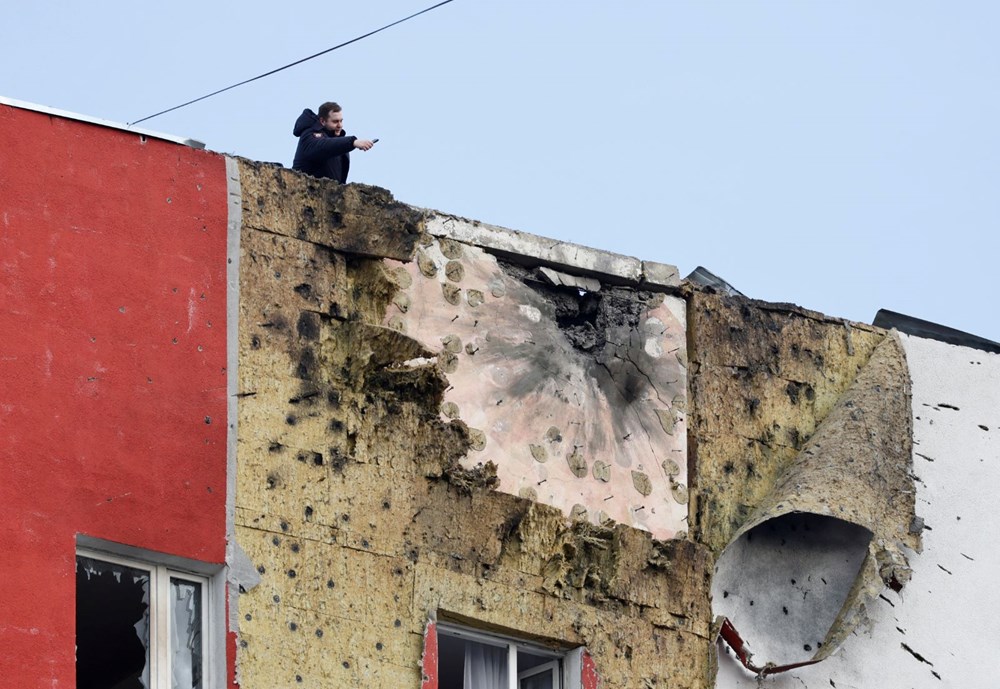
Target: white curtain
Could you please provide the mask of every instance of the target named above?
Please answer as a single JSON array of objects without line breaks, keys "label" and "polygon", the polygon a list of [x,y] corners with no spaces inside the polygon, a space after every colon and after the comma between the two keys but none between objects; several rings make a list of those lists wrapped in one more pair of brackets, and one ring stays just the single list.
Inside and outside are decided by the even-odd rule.
[{"label": "white curtain", "polygon": [[150,579],[147,573],[133,575],[133,583],[141,585],[143,592],[142,602],[145,607],[142,619],[135,623],[136,633],[143,645],[146,655],[144,668],[139,679],[143,689],[149,689],[150,685],[150,604]]},{"label": "white curtain", "polygon": [[508,657],[508,648],[493,646],[467,641],[465,645],[464,680],[463,689],[507,689],[508,685],[507,665]]}]

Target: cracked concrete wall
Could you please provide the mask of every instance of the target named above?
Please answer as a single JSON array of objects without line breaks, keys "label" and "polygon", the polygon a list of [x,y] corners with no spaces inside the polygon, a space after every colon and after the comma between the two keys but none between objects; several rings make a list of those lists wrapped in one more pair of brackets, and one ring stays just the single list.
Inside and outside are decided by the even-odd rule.
[{"label": "cracked concrete wall", "polygon": [[[473,409],[459,403],[476,381],[454,376],[469,365],[445,355],[480,357],[474,335],[445,341],[412,337],[398,307],[409,299],[408,316],[434,304],[448,315],[456,305],[444,288],[454,283],[464,303],[479,288],[478,270],[518,295],[502,302],[505,307],[533,306],[550,329],[548,345],[556,347],[554,309],[471,245],[446,246],[421,234],[422,216],[378,189],[325,183],[269,166],[240,161],[243,208],[239,350],[239,425],[235,536],[261,576],[260,584],[240,596],[238,671],[243,689],[277,686],[418,686],[424,627],[435,616],[505,631],[563,648],[586,645],[606,687],[710,687],[715,674],[708,587],[713,559],[708,549],[688,539],[660,540],[630,525],[568,518],[565,506],[543,504],[541,492],[512,495],[502,470],[511,455],[476,451],[484,439],[467,424]],[[630,500],[655,496],[668,514],[679,504],[670,488],[685,467],[658,466],[667,458],[642,449],[616,461],[609,438],[640,429],[670,442],[657,410],[681,405],[684,384],[669,376],[662,381],[670,396],[655,399],[656,370],[634,375],[634,395],[626,407],[635,418],[619,428],[604,417],[590,424],[608,424],[606,446],[588,438],[588,479],[568,474],[575,483],[606,485],[593,471],[602,455]],[[670,356],[673,375],[683,371],[659,325],[683,315],[661,295],[620,292],[607,301],[632,303],[625,322],[596,327],[601,352],[575,355],[603,371]],[[578,442],[568,423],[547,421],[529,427],[517,445],[519,462],[572,468],[562,447]],[[468,276],[461,284],[427,278],[427,254],[452,252]],[[437,289],[433,301],[411,289],[419,284]],[[541,463],[529,446],[544,447],[552,458]],[[610,395],[617,389],[610,376],[601,389]],[[664,533],[676,531],[676,521],[663,520]],[[458,266],[445,264],[442,272],[455,278]],[[500,318],[502,308],[481,309]],[[632,473],[647,471],[648,484]]]}]

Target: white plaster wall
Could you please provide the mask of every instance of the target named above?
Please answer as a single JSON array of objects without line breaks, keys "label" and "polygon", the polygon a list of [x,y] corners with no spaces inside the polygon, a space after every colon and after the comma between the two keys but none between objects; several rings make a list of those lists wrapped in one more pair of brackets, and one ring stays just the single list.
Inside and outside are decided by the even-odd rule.
[{"label": "white plaster wall", "polygon": [[899,595],[887,589],[871,614],[870,628],[857,630],[834,656],[818,664],[766,678],[761,683],[739,664],[731,652],[720,641],[718,689],[756,689],[760,686],[778,689],[945,689],[950,687],[969,689],[1000,687],[997,644],[1000,639],[1000,588],[995,580],[1000,572],[1000,519],[997,507],[1000,490],[1000,356],[905,335],[902,339],[913,383],[914,453],[918,515],[924,519],[923,552],[912,556],[913,578]]}]

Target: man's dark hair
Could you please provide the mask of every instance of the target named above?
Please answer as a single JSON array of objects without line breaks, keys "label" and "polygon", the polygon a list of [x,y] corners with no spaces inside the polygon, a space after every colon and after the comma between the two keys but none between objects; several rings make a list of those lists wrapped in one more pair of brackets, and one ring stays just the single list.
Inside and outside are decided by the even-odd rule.
[{"label": "man's dark hair", "polygon": [[342,109],[340,105],[335,102],[325,102],[318,108],[319,119],[326,120],[331,112],[340,112]]}]

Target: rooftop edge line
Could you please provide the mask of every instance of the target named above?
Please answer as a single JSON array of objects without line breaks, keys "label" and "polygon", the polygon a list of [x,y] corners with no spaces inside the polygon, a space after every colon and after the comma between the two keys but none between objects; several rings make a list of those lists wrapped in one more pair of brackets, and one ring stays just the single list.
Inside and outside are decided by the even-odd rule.
[{"label": "rooftop edge line", "polygon": [[191,138],[176,136],[140,128],[133,128],[121,123],[36,104],[6,97],[0,95],[0,104],[20,109],[33,111],[54,116],[83,122],[103,127],[121,130],[126,132],[179,144],[196,149],[206,149],[206,143]]}]

